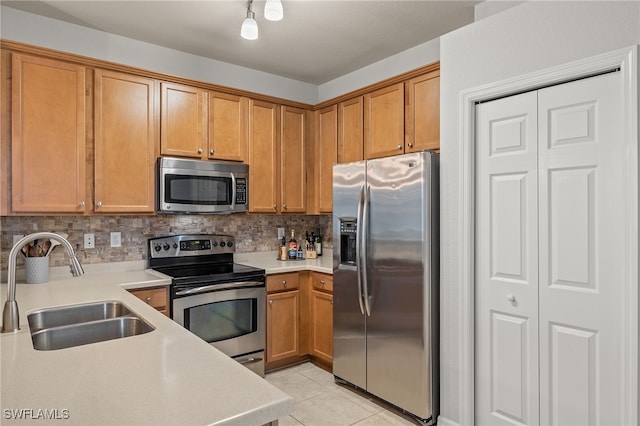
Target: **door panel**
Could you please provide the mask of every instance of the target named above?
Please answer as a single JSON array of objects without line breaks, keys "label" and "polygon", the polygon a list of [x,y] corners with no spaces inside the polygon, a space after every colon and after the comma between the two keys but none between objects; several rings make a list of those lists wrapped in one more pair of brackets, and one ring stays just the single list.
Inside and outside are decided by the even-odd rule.
[{"label": "door panel", "polygon": [[537,159],[537,114],[535,93],[527,93],[479,105],[476,111],[477,117],[478,163],[477,167],[476,268],[476,424],[484,425],[538,424],[538,390],[537,237],[537,179],[535,175]]},{"label": "door panel", "polygon": [[539,293],[540,345],[541,361],[540,366],[541,422],[553,425],[580,424],[623,424],[624,400],[621,385],[624,381],[622,362],[623,340],[625,268],[621,267],[625,254],[625,198],[622,191],[625,185],[625,175],[620,159],[625,158],[621,99],[619,85],[620,73],[612,73],[539,90],[540,202],[540,278]]}]

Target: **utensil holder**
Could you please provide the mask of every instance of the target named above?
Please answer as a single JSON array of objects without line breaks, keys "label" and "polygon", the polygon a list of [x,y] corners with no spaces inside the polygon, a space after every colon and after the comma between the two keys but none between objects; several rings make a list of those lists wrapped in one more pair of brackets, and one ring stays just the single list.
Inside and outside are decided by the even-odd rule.
[{"label": "utensil holder", "polygon": [[41,257],[31,257],[25,258],[25,273],[26,283],[30,284],[34,284],[45,283],[48,281],[49,265],[49,256],[43,256]]}]

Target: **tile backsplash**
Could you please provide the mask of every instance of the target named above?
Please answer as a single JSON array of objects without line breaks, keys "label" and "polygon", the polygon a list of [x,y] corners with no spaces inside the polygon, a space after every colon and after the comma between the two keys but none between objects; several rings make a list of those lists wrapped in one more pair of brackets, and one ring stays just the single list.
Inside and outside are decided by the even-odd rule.
[{"label": "tile backsplash", "polygon": [[[227,234],[236,237],[236,249],[237,253],[271,251],[278,250],[277,227],[284,227],[288,239],[293,228],[297,239],[301,240],[306,231],[320,229],[323,237],[323,245],[327,248],[332,248],[332,217],[328,215],[258,215],[241,213],[228,215],[173,215],[139,216],[18,216],[0,217],[0,268],[5,269],[14,236],[46,231],[67,233],[69,241],[76,250],[79,258],[83,264],[146,260],[147,256],[147,239],[160,236],[193,233]],[[51,253],[50,266],[63,266],[69,264],[63,248],[58,248]],[[84,233],[93,233],[95,237],[95,249],[83,249],[83,237]],[[110,248],[110,233],[112,232],[121,232],[122,245],[118,248]],[[23,263],[19,255],[19,266]]]}]

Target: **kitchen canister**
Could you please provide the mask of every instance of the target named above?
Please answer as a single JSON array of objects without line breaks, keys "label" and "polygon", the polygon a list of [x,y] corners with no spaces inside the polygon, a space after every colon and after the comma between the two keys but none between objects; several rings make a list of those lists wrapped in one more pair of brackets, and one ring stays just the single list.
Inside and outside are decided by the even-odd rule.
[{"label": "kitchen canister", "polygon": [[29,257],[25,258],[25,276],[27,284],[34,284],[45,283],[48,281],[49,267],[49,256],[43,256],[39,257]]}]

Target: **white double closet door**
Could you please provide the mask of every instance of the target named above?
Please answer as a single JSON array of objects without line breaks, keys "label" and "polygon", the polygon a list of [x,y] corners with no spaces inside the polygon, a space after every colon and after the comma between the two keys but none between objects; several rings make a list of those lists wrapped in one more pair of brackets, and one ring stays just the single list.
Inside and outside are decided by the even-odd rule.
[{"label": "white double closet door", "polygon": [[623,405],[623,332],[625,229],[623,114],[620,72],[605,74],[479,104],[476,109],[476,209],[475,416],[477,425],[620,425]]}]

